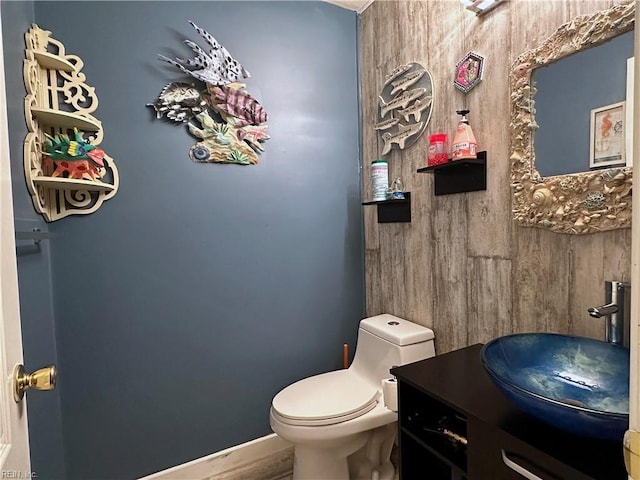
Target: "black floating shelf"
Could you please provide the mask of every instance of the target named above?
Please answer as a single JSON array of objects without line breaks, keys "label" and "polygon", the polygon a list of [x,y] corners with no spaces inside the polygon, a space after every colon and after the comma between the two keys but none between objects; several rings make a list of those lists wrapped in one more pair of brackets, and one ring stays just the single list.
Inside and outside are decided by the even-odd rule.
[{"label": "black floating shelf", "polygon": [[418,169],[417,172],[422,173],[434,173],[434,195],[443,195],[475,191],[486,190],[486,151],[482,151],[477,153],[477,159],[464,159],[456,160],[443,164],[426,167]]},{"label": "black floating shelf", "polygon": [[363,202],[362,205],[377,205],[378,223],[390,223],[411,222],[411,196],[410,192],[404,192],[405,199],[395,199],[376,201]]}]

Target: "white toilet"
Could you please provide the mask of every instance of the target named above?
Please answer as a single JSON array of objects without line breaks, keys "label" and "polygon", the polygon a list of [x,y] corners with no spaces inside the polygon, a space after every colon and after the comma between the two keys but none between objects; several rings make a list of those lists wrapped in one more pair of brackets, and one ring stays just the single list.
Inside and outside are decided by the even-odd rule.
[{"label": "white toilet", "polygon": [[397,413],[386,408],[382,396],[382,380],[390,377],[389,368],[435,356],[433,330],[388,314],[363,319],[360,323],[356,352],[352,365],[347,369],[330,372],[303,379],[285,388],[274,397],[270,413],[270,425],[274,432],[295,445],[293,480],[393,480],[395,472],[390,457],[397,430]]}]

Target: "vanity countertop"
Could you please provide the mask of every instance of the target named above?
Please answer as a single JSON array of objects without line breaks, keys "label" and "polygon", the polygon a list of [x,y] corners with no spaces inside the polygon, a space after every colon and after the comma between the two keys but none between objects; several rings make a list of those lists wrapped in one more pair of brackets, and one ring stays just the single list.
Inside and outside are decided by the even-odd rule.
[{"label": "vanity countertop", "polygon": [[624,480],[628,479],[624,465],[622,442],[615,442],[592,439],[572,434],[545,424],[523,412],[509,402],[491,381],[481,364],[480,355],[482,344],[477,344],[428,359],[392,369],[392,373],[401,381],[408,384],[456,410],[498,429],[520,440],[594,479],[611,480]]}]

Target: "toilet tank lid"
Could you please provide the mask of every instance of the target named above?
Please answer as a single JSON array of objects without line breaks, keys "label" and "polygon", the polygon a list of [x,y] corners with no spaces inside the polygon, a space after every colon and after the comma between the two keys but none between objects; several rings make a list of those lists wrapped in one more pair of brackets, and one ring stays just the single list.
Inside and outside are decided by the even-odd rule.
[{"label": "toilet tank lid", "polygon": [[400,318],[390,314],[382,314],[361,320],[360,324],[360,328],[382,338],[399,346],[403,346],[428,341],[434,339],[434,333],[431,329]]}]

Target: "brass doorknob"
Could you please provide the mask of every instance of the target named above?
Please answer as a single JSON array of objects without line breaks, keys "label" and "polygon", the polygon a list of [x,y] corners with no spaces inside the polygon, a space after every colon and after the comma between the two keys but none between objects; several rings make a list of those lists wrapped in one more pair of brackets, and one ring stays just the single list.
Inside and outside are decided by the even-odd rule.
[{"label": "brass doorknob", "polygon": [[51,390],[55,388],[57,377],[57,371],[55,366],[51,365],[40,369],[30,374],[26,374],[23,364],[17,364],[14,370],[14,399],[18,404],[23,398],[25,393],[30,387],[39,390]]}]

